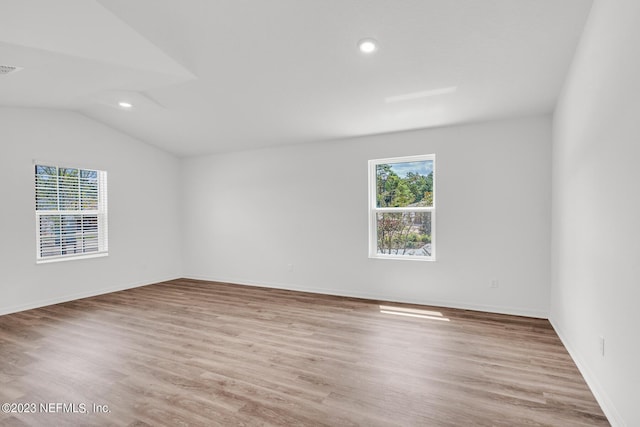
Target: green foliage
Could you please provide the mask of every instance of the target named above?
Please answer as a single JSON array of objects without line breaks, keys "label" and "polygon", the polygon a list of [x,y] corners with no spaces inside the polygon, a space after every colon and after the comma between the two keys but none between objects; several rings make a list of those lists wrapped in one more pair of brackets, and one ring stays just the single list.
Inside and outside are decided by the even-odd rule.
[{"label": "green foliage", "polygon": [[400,180],[397,185],[395,189],[392,201],[392,206],[396,207],[407,206],[415,201],[415,197],[408,185],[405,181]]},{"label": "green foliage", "polygon": [[413,205],[416,206],[433,206],[433,172],[426,176],[409,171],[404,178],[399,177],[391,168],[390,164],[382,164],[377,166],[376,175],[376,185],[377,207],[404,207]]}]

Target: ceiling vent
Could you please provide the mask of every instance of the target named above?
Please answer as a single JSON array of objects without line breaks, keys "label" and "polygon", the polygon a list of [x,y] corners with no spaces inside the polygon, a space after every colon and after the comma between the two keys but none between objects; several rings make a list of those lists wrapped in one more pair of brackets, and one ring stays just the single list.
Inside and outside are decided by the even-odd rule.
[{"label": "ceiling vent", "polygon": [[14,66],[8,65],[0,65],[0,75],[5,75],[10,74],[14,72],[20,71],[22,68]]}]

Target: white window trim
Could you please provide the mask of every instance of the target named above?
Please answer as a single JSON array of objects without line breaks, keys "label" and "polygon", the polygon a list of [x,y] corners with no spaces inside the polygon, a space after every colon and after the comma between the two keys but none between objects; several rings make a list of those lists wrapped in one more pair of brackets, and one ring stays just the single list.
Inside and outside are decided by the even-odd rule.
[{"label": "white window trim", "polygon": [[[105,257],[109,255],[108,248],[108,196],[107,173],[106,171],[94,168],[85,168],[58,162],[33,160],[32,169],[32,174],[36,165],[54,165],[58,168],[66,168],[88,170],[96,171],[98,176],[98,210],[37,210],[35,196],[34,201],[36,241],[36,264],[44,264],[65,261],[96,258]],[[40,245],[40,217],[44,215],[93,215],[98,217],[99,250],[95,252],[42,257]]]},{"label": "white window trim", "polygon": [[[376,259],[385,259],[419,261],[436,261],[436,200],[437,196],[436,183],[436,157],[434,153],[427,155],[422,155],[398,157],[369,160],[368,165],[369,170],[368,181],[369,190],[368,194],[369,218],[368,222],[369,230],[369,258]],[[429,207],[390,207],[380,208],[376,206],[377,202],[376,185],[377,180],[376,171],[376,166],[380,164],[401,163],[423,161],[429,160],[433,161],[433,206]],[[381,254],[377,252],[377,222],[376,215],[381,212],[431,212],[431,256],[421,256],[401,255]]]}]

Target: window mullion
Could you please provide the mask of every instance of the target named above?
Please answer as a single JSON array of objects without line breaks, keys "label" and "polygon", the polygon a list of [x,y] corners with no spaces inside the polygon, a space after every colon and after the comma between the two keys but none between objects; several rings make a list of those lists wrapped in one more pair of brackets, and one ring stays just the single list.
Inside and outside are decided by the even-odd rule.
[{"label": "window mullion", "polygon": [[60,184],[59,169],[56,165],[56,183],[57,203],[57,208],[59,211],[60,207]]},{"label": "window mullion", "polygon": [[82,209],[81,187],[81,169],[78,169],[77,185],[78,193],[77,191],[78,203],[78,210],[81,211]]}]

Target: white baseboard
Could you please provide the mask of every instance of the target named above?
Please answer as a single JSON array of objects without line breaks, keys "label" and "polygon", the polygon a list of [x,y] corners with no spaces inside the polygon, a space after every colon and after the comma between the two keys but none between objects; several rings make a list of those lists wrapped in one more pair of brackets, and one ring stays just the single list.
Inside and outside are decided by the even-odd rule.
[{"label": "white baseboard", "polygon": [[628,427],[598,380],[589,367],[584,361],[580,354],[567,338],[563,332],[554,321],[551,317],[549,321],[578,368],[588,386],[592,392],[596,400],[602,409],[610,424],[614,427]]},{"label": "white baseboard", "polygon": [[4,315],[33,309],[42,307],[76,300],[100,295],[139,287],[161,282],[172,280],[179,277],[173,277],[151,281],[139,282],[131,284],[121,285],[68,295],[61,296],[44,300],[40,300],[21,305],[6,307],[0,307],[0,315]]},{"label": "white baseboard", "polygon": [[289,284],[274,283],[233,278],[225,278],[197,275],[185,275],[184,277],[189,279],[219,282],[235,284],[247,286],[254,286],[320,294],[377,300],[393,302],[426,305],[487,312],[493,313],[514,315],[547,319],[548,313],[543,311],[533,310],[524,308],[512,307],[494,306],[452,301],[424,299],[411,299],[403,298],[388,294],[346,291],[335,289],[303,287]]}]

